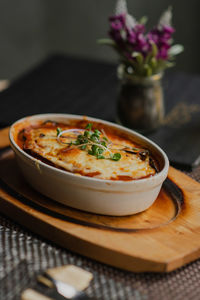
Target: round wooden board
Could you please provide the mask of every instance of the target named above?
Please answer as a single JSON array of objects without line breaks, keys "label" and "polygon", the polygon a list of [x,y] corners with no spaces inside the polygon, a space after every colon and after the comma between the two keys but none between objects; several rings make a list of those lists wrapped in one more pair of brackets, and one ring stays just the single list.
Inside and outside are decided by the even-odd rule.
[{"label": "round wooden board", "polygon": [[182,203],[182,194],[172,182],[167,180],[158,197],[152,206],[147,210],[138,214],[121,217],[116,217],[100,215],[89,213],[75,209],[69,207],[52,200],[41,194],[35,190],[26,182],[17,165],[12,152],[7,157],[7,158],[1,161],[0,176],[2,182],[1,184],[6,191],[21,201],[38,210],[58,218],[78,224],[109,230],[129,232],[154,229],[164,226],[175,220],[181,211]]},{"label": "round wooden board", "polygon": [[126,217],[109,217],[86,213],[64,206],[44,197],[29,187],[22,176],[15,162],[14,157],[12,152],[7,152],[0,156],[0,176],[2,184],[0,188],[0,212],[6,215],[32,231],[53,242],[70,250],[110,265],[131,271],[143,272],[141,271],[167,272],[173,270],[191,261],[200,257],[200,184],[196,182],[184,174],[172,168],[169,171],[169,179],[165,182],[164,187],[155,203],[151,208],[144,212],[139,214]]}]

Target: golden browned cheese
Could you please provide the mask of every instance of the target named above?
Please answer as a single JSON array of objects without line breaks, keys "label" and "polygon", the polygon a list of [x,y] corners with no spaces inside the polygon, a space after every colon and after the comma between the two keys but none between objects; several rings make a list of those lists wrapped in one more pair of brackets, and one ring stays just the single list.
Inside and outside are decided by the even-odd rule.
[{"label": "golden browned cheese", "polygon": [[[98,129],[101,133],[100,137],[101,139],[106,136],[108,139],[107,146],[104,150],[103,154],[105,158],[103,159],[99,159],[95,156],[87,153],[91,146],[88,144],[85,150],[80,149],[80,146],[74,145],[70,142],[74,142],[77,138],[78,134],[83,134],[85,129],[80,123],[75,126],[49,122],[35,126],[29,126],[19,133],[18,138],[18,143],[23,150],[35,157],[58,168],[74,173],[80,176],[87,176],[101,179],[112,180],[133,180],[152,176],[156,173],[155,168],[151,166],[149,154],[142,149],[138,149],[138,145],[132,142],[132,141],[117,134],[111,130],[107,130],[100,124],[98,124]],[[121,159],[116,162],[109,157],[115,153],[121,153]],[[58,137],[57,134],[57,128],[61,128],[63,130],[69,130]],[[136,147],[137,149],[133,151]]]}]

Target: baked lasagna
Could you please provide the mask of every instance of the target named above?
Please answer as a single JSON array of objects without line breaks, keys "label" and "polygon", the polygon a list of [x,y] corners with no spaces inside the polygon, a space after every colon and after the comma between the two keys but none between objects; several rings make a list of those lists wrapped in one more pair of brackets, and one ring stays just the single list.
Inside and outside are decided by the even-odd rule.
[{"label": "baked lasagna", "polygon": [[75,121],[68,124],[58,123],[50,120],[33,125],[29,125],[19,132],[17,139],[18,145],[28,154],[48,164],[61,169],[81,176],[85,176],[108,180],[120,180],[127,181],[150,177],[155,175],[158,170],[158,166],[156,162],[152,157],[148,150],[135,143],[132,139],[115,130],[108,126],[98,123],[89,123],[85,120],[81,121]]}]

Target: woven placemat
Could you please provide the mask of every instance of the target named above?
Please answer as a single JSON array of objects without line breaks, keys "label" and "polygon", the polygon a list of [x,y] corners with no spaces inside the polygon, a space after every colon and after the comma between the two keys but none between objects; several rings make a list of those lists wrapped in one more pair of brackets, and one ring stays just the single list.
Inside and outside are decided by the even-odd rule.
[{"label": "woven placemat", "polygon": [[[168,274],[142,273],[134,273],[128,272],[111,267],[86,258],[61,248],[33,234],[0,214],[0,300],[16,300],[20,299],[21,291],[28,287],[38,287],[35,280],[35,276],[47,268],[58,266],[65,264],[73,264],[93,273],[94,279],[86,291],[88,295],[96,297],[98,299],[120,299],[147,300],[151,299],[155,300],[188,299],[200,299],[200,259],[188,265]],[[197,167],[192,173],[187,174],[200,182],[200,167]]]}]

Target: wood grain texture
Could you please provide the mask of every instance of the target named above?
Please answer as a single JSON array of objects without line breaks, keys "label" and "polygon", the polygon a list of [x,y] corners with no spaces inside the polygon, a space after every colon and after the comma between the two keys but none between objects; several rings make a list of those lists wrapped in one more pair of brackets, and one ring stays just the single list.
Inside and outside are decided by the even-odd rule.
[{"label": "wood grain texture", "polygon": [[[190,178],[182,173],[172,168],[169,171],[169,179],[176,183],[182,191],[184,198],[184,203],[181,211],[177,218],[172,222],[165,226],[159,226],[155,229],[147,229],[151,227],[151,222],[162,225],[174,212],[174,208],[169,195],[163,189],[154,205],[147,211],[137,215],[129,217],[107,217],[84,213],[70,209],[50,200],[31,189],[20,174],[13,157],[9,155],[5,164],[5,159],[1,161],[0,176],[6,181],[8,185],[28,198],[31,197],[36,206],[34,207],[29,200],[25,202],[16,197],[6,190],[1,187],[0,194],[0,211],[31,230],[56,243],[71,250],[110,265],[131,271],[141,272],[144,271],[168,272],[177,268],[199,257],[200,253],[200,184]],[[80,217],[84,220],[89,218],[99,224],[105,223],[110,226],[132,226],[133,223],[146,225],[146,229],[135,232],[119,232],[111,230],[100,229],[71,222],[38,208],[38,202],[42,206],[58,212],[62,215]]]},{"label": "wood grain texture", "polygon": [[2,149],[8,146],[9,144],[9,136],[8,138],[9,131],[9,127],[7,127],[5,128],[0,130],[0,149]]}]

